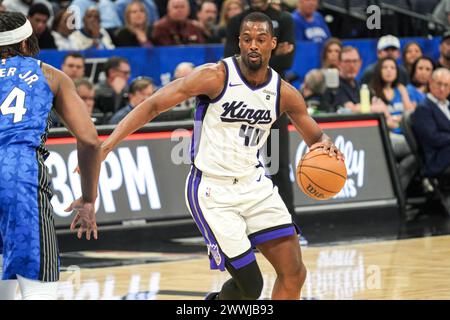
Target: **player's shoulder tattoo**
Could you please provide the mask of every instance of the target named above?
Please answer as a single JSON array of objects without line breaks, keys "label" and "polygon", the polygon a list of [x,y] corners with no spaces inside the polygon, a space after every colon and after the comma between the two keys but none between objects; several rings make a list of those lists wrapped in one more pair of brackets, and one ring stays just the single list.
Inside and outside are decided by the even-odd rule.
[{"label": "player's shoulder tattoo", "polygon": [[58,76],[58,70],[57,70],[53,67],[47,64],[43,63],[42,65],[42,69],[45,77],[48,83],[54,92],[55,95],[59,90],[60,88],[60,80]]}]

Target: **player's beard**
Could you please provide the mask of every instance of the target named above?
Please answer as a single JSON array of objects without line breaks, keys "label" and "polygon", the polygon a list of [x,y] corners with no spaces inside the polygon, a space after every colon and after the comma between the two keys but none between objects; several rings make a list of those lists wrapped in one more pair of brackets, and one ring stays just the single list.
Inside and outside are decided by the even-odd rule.
[{"label": "player's beard", "polygon": [[249,55],[246,55],[242,57],[243,62],[250,70],[255,71],[259,70],[262,66],[262,57],[259,53],[258,55],[258,59],[255,61],[250,60]]}]

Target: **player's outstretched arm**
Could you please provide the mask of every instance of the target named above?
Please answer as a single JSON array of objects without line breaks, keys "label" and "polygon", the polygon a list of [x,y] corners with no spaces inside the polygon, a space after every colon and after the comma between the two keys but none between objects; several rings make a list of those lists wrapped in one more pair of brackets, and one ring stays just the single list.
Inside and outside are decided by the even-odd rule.
[{"label": "player's outstretched arm", "polygon": [[80,170],[82,197],[73,202],[67,211],[75,210],[77,212],[70,229],[74,229],[77,223],[81,221],[81,226],[78,233],[80,239],[82,234],[86,230],[86,236],[89,240],[91,232],[95,233],[93,238],[97,238],[97,228],[95,220],[95,214],[94,205],[97,195],[98,179],[100,170],[101,158],[101,142],[99,138],[95,127],[88,113],[83,101],[78,95],[71,79],[62,72],[48,65],[43,64],[44,73],[53,92],[55,97],[55,109],[62,120],[77,140],[78,162]]},{"label": "player's outstretched arm", "polygon": [[297,130],[303,138],[311,150],[323,148],[324,153],[328,153],[332,156],[336,155],[338,159],[344,159],[344,157],[340,150],[336,148],[329,137],[324,133],[322,131],[316,122],[311,117],[308,113],[305,101],[299,92],[294,87],[283,80],[281,86],[280,111],[281,113],[286,112]]},{"label": "player's outstretched arm", "polygon": [[103,153],[103,159],[105,159],[107,154],[119,143],[127,136],[143,126],[161,113],[169,110],[189,98],[200,95],[205,95],[210,98],[214,98],[219,95],[224,86],[225,72],[223,65],[219,64],[206,64],[195,69],[190,75],[174,81],[161,88],[157,92],[137,106],[119,123],[114,131],[102,145]]}]

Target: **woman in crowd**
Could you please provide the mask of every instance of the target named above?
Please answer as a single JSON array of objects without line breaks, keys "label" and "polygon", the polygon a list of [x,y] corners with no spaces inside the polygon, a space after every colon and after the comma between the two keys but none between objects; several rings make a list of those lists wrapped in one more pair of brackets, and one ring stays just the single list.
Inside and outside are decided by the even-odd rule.
[{"label": "woman in crowd", "polygon": [[108,33],[105,29],[100,26],[100,15],[99,11],[94,7],[90,7],[86,12],[83,18],[84,26],[81,30],[78,30],[72,33],[69,37],[70,40],[73,44],[76,50],[95,49],[114,49],[115,47]]},{"label": "woman in crowd", "polygon": [[325,42],[323,49],[321,53],[321,59],[322,67],[323,69],[332,68],[338,68],[339,58],[339,56],[343,46],[340,40],[336,38],[331,38]]},{"label": "woman in crowd", "polygon": [[151,47],[152,45],[151,40],[150,42],[152,28],[148,24],[147,12],[144,4],[140,1],[134,0],[126,7],[125,14],[125,27],[118,30],[114,41],[117,47]]},{"label": "woman in crowd", "polygon": [[411,73],[410,72],[411,83],[407,85],[407,89],[411,102],[416,106],[426,99],[426,95],[429,91],[429,83],[431,79],[431,75],[435,68],[433,60],[431,58],[423,56],[417,59],[412,66]]},{"label": "woman in crowd", "polygon": [[401,117],[404,110],[410,110],[414,109],[414,105],[411,102],[406,87],[398,82],[398,67],[396,61],[392,58],[388,57],[382,59],[377,63],[373,77],[370,84],[370,88],[375,99],[375,111],[379,112],[383,112],[386,116],[387,123],[390,129],[395,133],[401,133],[400,125]]},{"label": "woman in crowd", "polygon": [[403,50],[402,57],[403,64],[410,75],[412,67],[412,66],[417,59],[423,55],[423,54],[422,50],[420,46],[417,42],[411,41],[406,44]]},{"label": "woman in crowd", "polygon": [[225,42],[226,36],[226,27],[228,23],[229,20],[234,16],[243,12],[244,8],[243,2],[240,0],[225,0],[222,5],[220,13],[220,18],[218,31],[218,35],[222,40],[222,42]]},{"label": "woman in crowd", "polygon": [[369,86],[372,92],[372,111],[385,114],[386,123],[390,130],[390,138],[398,169],[401,183],[404,191],[406,190],[417,169],[417,164],[409,146],[401,130],[401,120],[404,111],[413,110],[414,106],[409,97],[406,87],[400,83],[398,78],[399,72],[397,62],[392,58],[388,57],[379,60],[375,68],[374,74]]},{"label": "woman in crowd", "polygon": [[76,49],[71,41],[69,37],[75,30],[75,18],[73,12],[67,9],[60,11],[55,17],[53,21],[52,30],[52,35],[55,41],[58,50],[72,50]]}]

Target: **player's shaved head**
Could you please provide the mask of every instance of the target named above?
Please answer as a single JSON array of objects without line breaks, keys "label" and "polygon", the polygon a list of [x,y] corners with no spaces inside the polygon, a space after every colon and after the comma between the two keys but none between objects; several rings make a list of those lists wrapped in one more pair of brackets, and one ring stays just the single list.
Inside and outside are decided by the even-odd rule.
[{"label": "player's shaved head", "polygon": [[253,12],[244,17],[244,18],[241,23],[240,28],[240,35],[244,32],[246,28],[244,27],[248,26],[248,22],[257,22],[262,23],[267,25],[267,30],[269,34],[273,37],[274,35],[274,31],[272,21],[266,14],[259,12]]},{"label": "player's shaved head", "polygon": [[241,56],[243,64],[249,68],[249,70],[256,71],[262,68],[266,68],[269,62],[272,50],[276,48],[277,40],[275,36],[271,19],[265,14],[258,12],[253,12],[244,18],[241,24],[239,39],[240,56]]}]

